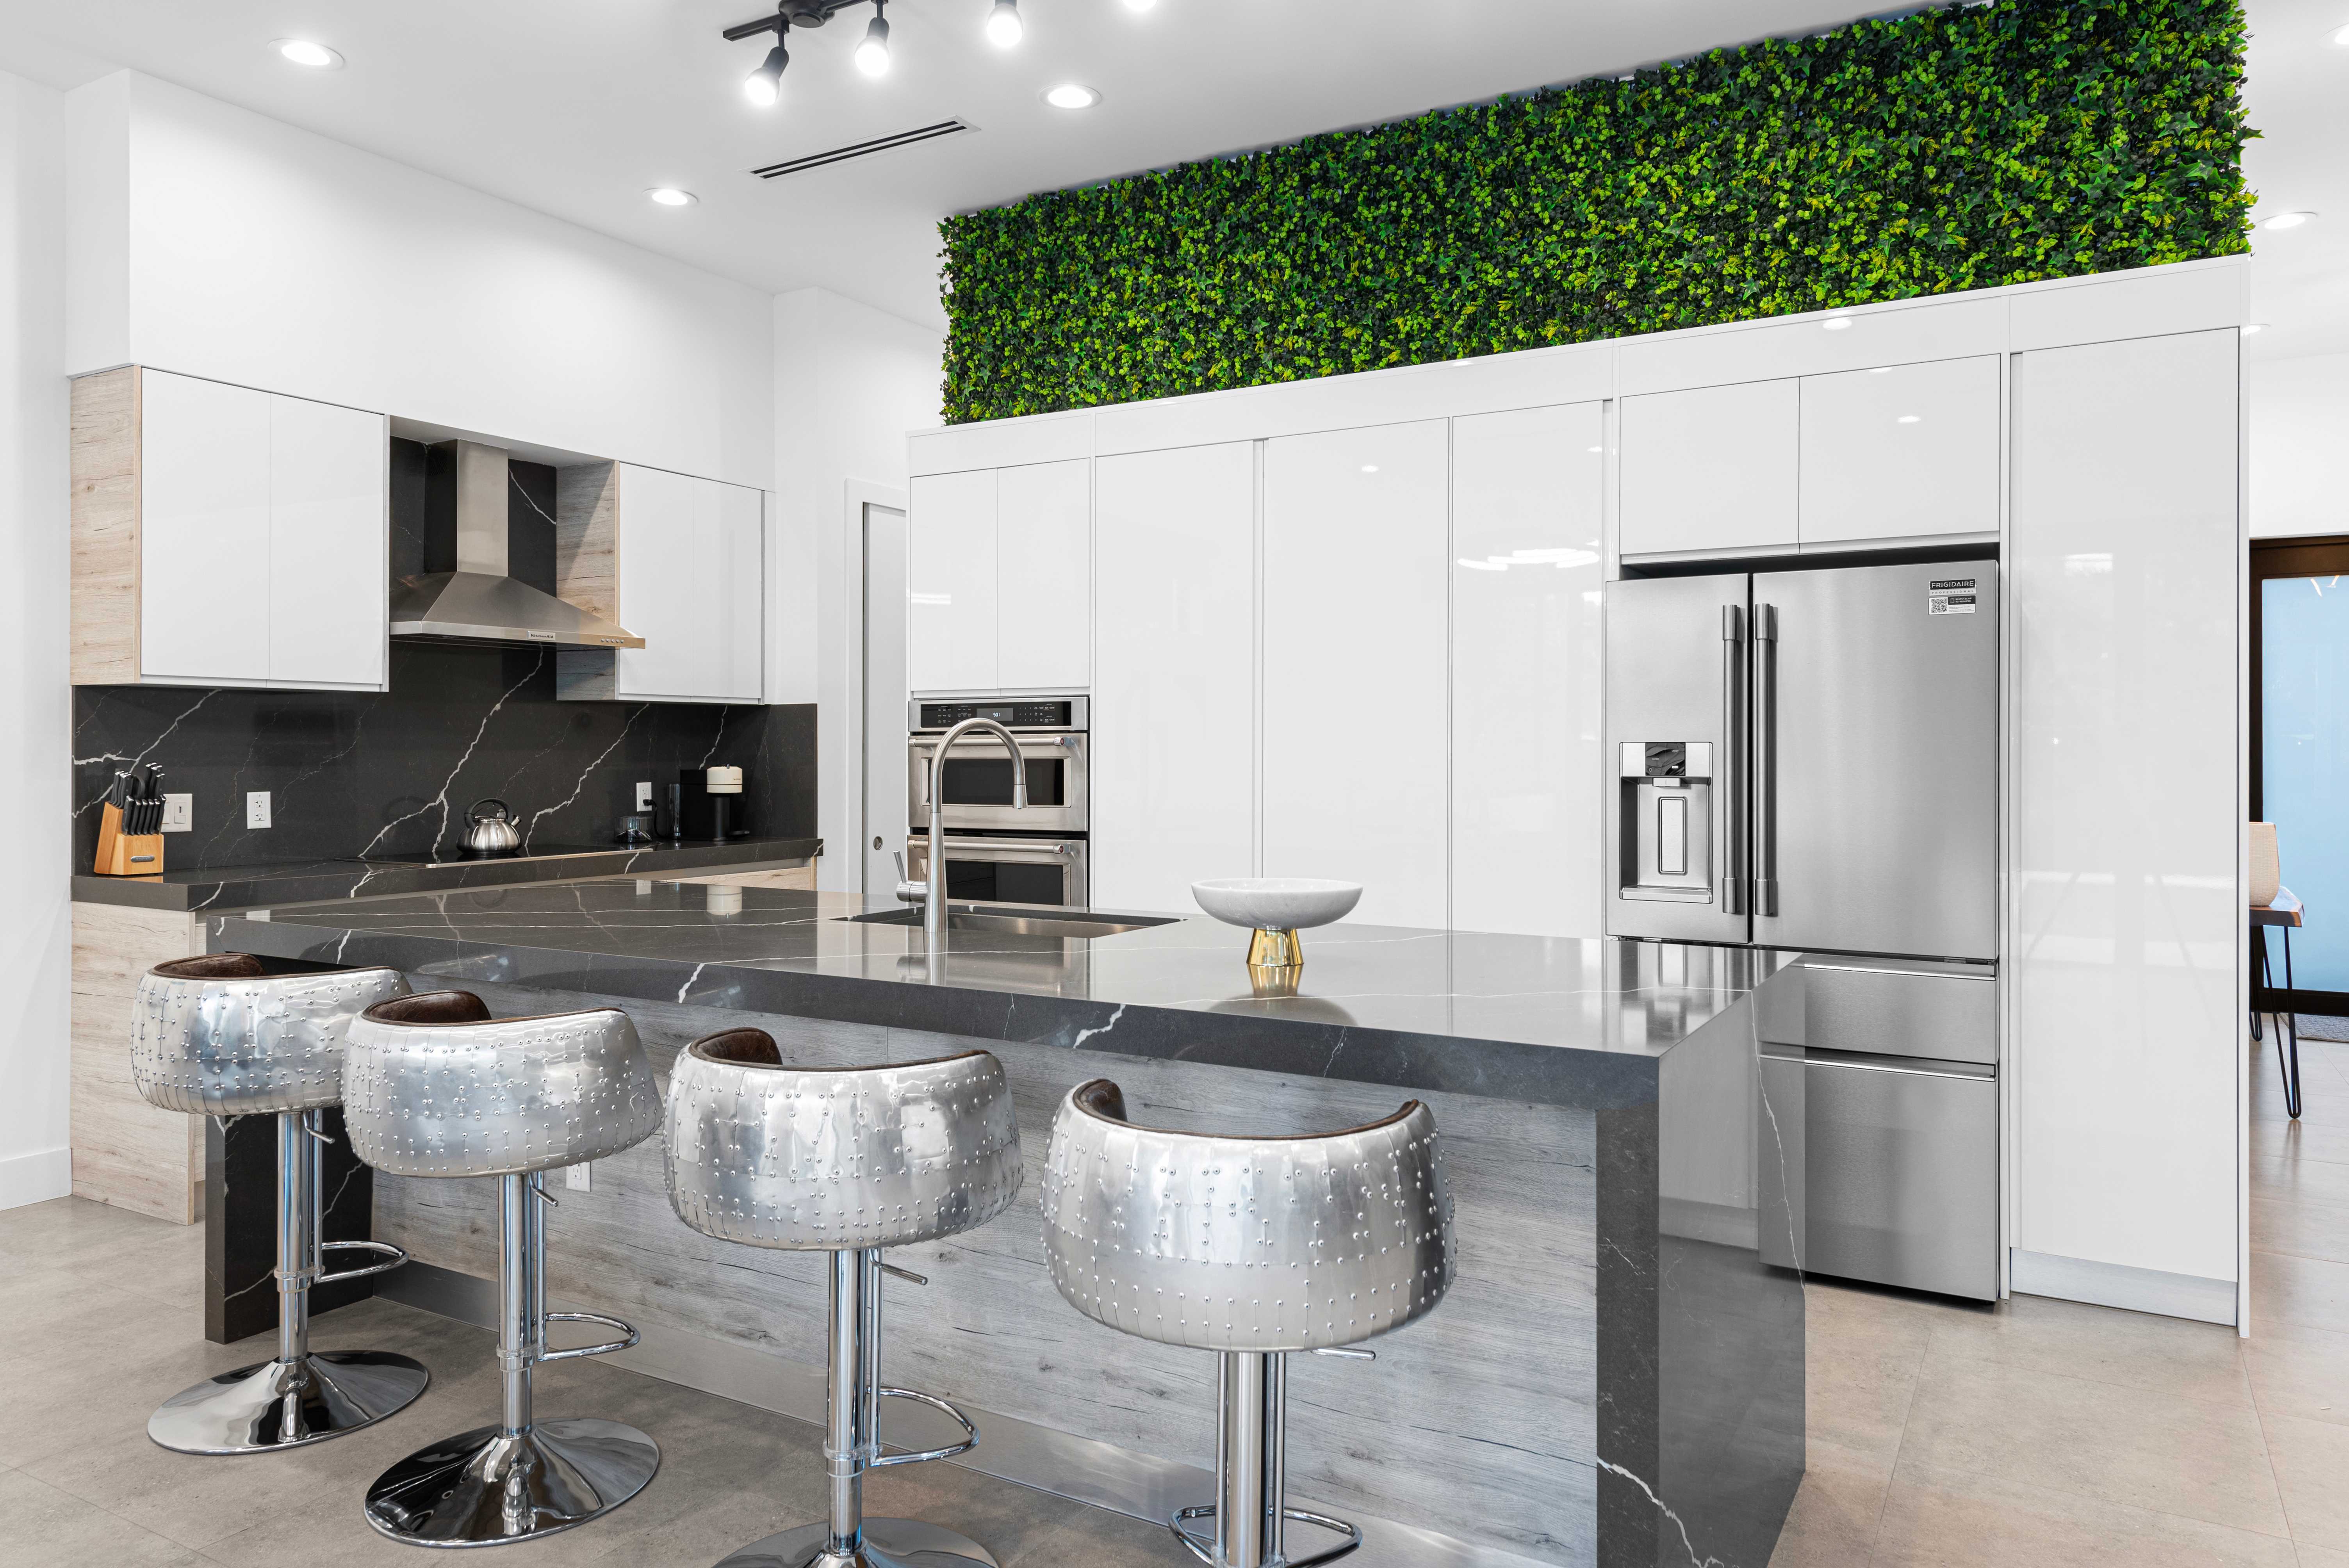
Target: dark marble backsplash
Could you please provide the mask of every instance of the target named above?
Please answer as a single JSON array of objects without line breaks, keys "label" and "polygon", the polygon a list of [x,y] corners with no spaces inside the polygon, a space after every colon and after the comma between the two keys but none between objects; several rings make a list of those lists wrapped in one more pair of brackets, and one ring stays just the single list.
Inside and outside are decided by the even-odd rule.
[{"label": "dark marble backsplash", "polygon": [[[391,690],[379,694],[144,686],[79,686],[75,693],[75,863],[86,869],[94,851],[99,804],[115,771],[140,761],[165,768],[164,789],[192,792],[192,830],[165,838],[166,862],[172,870],[450,851],[460,845],[467,807],[482,797],[500,797],[516,810],[527,839],[537,847],[608,844],[641,779],[654,782],[658,803],[681,769],[718,763],[743,766],[750,829],[764,837],[815,834],[815,709],[812,704],[775,707],[557,701],[551,649],[394,641],[390,650]],[[271,793],[273,827],[245,829],[245,793]]]}]

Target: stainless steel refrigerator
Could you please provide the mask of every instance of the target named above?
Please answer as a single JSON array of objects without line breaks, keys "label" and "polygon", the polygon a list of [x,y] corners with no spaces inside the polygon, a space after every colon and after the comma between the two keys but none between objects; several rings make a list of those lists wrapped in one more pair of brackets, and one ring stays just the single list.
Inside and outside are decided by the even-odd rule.
[{"label": "stainless steel refrigerator", "polygon": [[1606,605],[1611,934],[1768,946],[1805,956],[1760,1009],[1763,1083],[1782,1140],[1807,1179],[1788,1183],[1792,1235],[1761,1238],[1765,1260],[1819,1272],[1989,1299],[1997,1287],[1998,598],[1995,562],[1968,561],[1648,578],[1610,583]]}]

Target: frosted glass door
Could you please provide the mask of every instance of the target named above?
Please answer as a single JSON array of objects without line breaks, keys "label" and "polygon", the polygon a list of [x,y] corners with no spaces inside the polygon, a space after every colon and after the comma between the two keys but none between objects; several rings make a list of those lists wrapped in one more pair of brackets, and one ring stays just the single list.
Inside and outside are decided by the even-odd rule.
[{"label": "frosted glass door", "polygon": [[[2282,881],[2311,911],[2308,926],[2292,934],[2293,983],[2302,991],[2349,992],[2349,574],[2267,579],[2259,584],[2261,599],[2261,814],[2276,824]],[[2283,985],[2281,939],[2270,939],[2273,985]]]}]

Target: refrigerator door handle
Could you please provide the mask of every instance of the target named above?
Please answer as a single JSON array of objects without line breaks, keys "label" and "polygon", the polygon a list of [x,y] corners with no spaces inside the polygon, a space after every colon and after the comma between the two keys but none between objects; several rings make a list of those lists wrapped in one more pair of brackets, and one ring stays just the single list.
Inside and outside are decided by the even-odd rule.
[{"label": "refrigerator door handle", "polygon": [[1743,703],[1745,686],[1744,612],[1738,604],[1722,606],[1723,665],[1722,679],[1723,759],[1716,789],[1722,804],[1719,840],[1724,848],[1723,872],[1720,880],[1721,909],[1725,914],[1745,914],[1747,879],[1744,789],[1746,768],[1744,744]]},{"label": "refrigerator door handle", "polygon": [[1776,779],[1777,606],[1757,603],[1752,611],[1754,671],[1753,789],[1754,803],[1754,912],[1764,917],[1778,915]]}]

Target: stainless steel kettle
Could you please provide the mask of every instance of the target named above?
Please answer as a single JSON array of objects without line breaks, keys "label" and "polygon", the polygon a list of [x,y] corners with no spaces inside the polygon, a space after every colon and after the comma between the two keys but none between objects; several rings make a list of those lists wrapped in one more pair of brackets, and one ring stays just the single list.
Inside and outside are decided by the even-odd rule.
[{"label": "stainless steel kettle", "polygon": [[468,826],[463,847],[468,854],[479,856],[501,856],[513,854],[521,846],[521,837],[512,810],[504,801],[491,797],[476,802],[467,810]]}]

